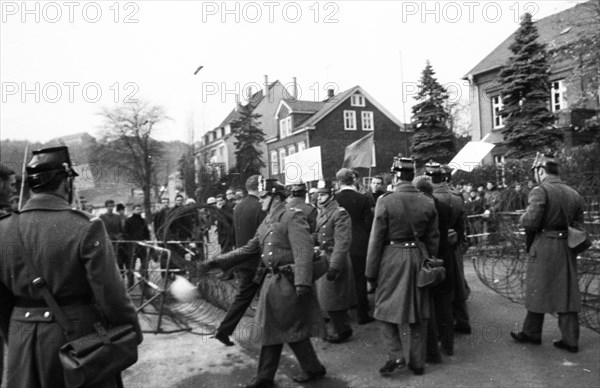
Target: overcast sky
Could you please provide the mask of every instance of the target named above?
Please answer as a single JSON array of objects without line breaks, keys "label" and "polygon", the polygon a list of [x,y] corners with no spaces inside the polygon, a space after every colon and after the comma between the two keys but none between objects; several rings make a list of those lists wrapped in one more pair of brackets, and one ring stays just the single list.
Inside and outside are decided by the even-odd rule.
[{"label": "overcast sky", "polygon": [[[248,86],[256,88],[264,82],[264,75],[289,85],[297,77],[301,100],[323,100],[328,87],[341,91],[359,84],[401,120],[409,120],[413,89],[428,58],[431,62],[440,81],[454,88],[461,84],[462,98],[468,98],[468,88],[461,78],[518,27],[519,16],[527,11],[534,14],[534,20],[561,11],[583,1],[456,1],[415,1],[266,1],[248,2],[154,1],[40,2],[2,1],[2,18],[0,26],[0,77],[2,88],[0,119],[0,139],[24,139],[39,141],[83,131],[98,136],[101,120],[98,113],[102,108],[139,98],[164,106],[171,118],[155,135],[162,140],[187,140],[191,121],[197,139],[207,130],[215,127],[235,105],[235,93],[244,94]],[[204,66],[196,75],[192,74],[199,66]]]}]

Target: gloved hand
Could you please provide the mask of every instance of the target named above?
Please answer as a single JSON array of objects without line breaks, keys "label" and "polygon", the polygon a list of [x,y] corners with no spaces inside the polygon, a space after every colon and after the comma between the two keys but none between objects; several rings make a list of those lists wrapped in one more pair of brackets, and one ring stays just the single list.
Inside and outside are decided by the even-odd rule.
[{"label": "gloved hand", "polygon": [[206,275],[209,271],[214,269],[219,268],[218,264],[216,260],[212,260],[212,261],[205,262],[200,264],[198,268],[198,271],[200,275]]},{"label": "gloved hand", "polygon": [[299,297],[310,294],[311,290],[311,287],[307,286],[299,285],[297,286],[295,286],[295,291],[297,296]]},{"label": "gloved hand", "polygon": [[326,275],[326,279],[329,281],[334,281],[340,278],[341,272],[338,270],[334,268],[329,268],[329,269]]},{"label": "gloved hand", "polygon": [[377,279],[373,278],[367,278],[368,283],[374,288],[377,288]]}]

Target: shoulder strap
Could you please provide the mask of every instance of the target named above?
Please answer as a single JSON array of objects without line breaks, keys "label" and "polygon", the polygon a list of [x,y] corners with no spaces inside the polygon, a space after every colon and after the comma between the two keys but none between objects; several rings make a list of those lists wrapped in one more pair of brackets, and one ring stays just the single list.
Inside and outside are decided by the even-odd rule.
[{"label": "shoulder strap", "polygon": [[[30,275],[33,276],[32,285],[41,292],[43,298],[56,318],[57,321],[63,330],[67,338],[70,338],[70,335],[73,331],[66,316],[50,292],[44,279],[39,275],[37,270],[28,254],[23,254],[23,250],[21,250],[21,256]],[[20,230],[20,216],[15,218],[16,226],[16,230],[22,247],[25,247]]]},{"label": "shoulder strap", "polygon": [[[559,203],[561,211],[562,212],[564,217],[565,217],[567,227],[570,225],[571,221],[568,217],[568,216],[565,210],[563,201],[561,200],[560,199]],[[545,194],[547,199],[547,203],[549,201],[549,197],[548,192],[541,184],[539,186]]]},{"label": "shoulder strap", "polygon": [[402,195],[400,195],[400,205],[401,211],[405,214],[406,218],[405,219],[409,226],[416,242],[416,244],[418,248],[423,260],[428,256],[424,251],[422,246],[421,245],[420,240],[412,222],[407,211],[407,209],[404,203],[404,200]]}]

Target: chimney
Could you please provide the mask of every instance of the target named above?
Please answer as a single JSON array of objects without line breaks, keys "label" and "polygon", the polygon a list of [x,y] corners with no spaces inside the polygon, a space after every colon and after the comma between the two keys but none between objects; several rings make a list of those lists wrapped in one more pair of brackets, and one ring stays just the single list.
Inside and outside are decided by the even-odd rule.
[{"label": "chimney", "polygon": [[327,99],[330,99],[334,97],[334,89],[328,89],[327,92]]},{"label": "chimney", "polygon": [[268,98],[269,96],[269,90],[268,75],[264,75],[264,93],[263,93],[265,98]]},{"label": "chimney", "polygon": [[250,102],[252,98],[253,92],[252,86],[248,86],[247,93],[247,100],[248,104]]},{"label": "chimney", "polygon": [[298,98],[298,94],[297,81],[296,77],[293,77],[293,83],[292,96],[295,100],[296,99]]},{"label": "chimney", "polygon": [[235,111],[240,111],[241,106],[240,102],[240,98],[239,94],[236,94],[235,97]]}]

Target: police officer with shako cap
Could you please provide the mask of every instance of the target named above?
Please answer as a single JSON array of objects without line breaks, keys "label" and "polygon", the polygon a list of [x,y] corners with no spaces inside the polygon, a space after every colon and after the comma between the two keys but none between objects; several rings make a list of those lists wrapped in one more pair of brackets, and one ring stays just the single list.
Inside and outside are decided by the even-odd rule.
[{"label": "police officer with shako cap", "polygon": [[287,204],[288,208],[295,208],[299,209],[303,211],[307,217],[311,233],[313,233],[315,229],[316,222],[317,216],[317,208],[313,205],[309,203],[306,203],[306,197],[307,191],[306,184],[302,182],[291,184],[290,191],[291,195],[287,198]]},{"label": "police officer with shako cap", "polygon": [[[119,275],[110,241],[101,219],[91,219],[89,214],[71,208],[73,189],[73,180],[78,174],[73,170],[67,147],[56,147],[34,151],[32,159],[26,167],[28,184],[34,194],[21,211],[0,219],[0,237],[5,247],[15,247],[3,251],[0,267],[0,326],[5,333],[10,322],[10,332],[8,340],[8,387],[44,387],[53,388],[65,386],[62,367],[58,354],[60,347],[69,340],[94,332],[94,323],[100,319],[100,313],[109,324],[131,324],[136,328],[139,342],[143,339],[136,312]],[[24,262],[22,254],[28,254],[38,274],[72,324],[72,338],[67,338],[44,300],[38,287],[42,282],[33,283],[34,276]],[[117,387],[120,382],[120,376],[114,376],[101,387]]]},{"label": "police officer with shako cap", "polygon": [[536,181],[541,184],[530,192],[526,212],[520,217],[520,225],[529,233],[533,233],[534,237],[529,253],[531,257],[527,264],[525,296],[526,317],[521,332],[511,332],[511,336],[518,342],[540,344],[545,313],[558,313],[558,324],[563,339],[553,342],[554,346],[574,353],[578,352],[579,330],[578,314],[581,310],[581,306],[576,255],[567,244],[569,222],[575,221],[582,225],[584,221],[583,211],[584,205],[581,196],[573,189],[565,184],[558,176],[558,165],[553,156],[538,153],[532,168]]},{"label": "police officer with shako cap", "polygon": [[306,217],[300,209],[286,208],[287,193],[284,186],[275,179],[261,180],[260,196],[263,208],[267,215],[259,227],[255,236],[245,246],[224,254],[216,260],[204,264],[200,270],[215,268],[228,269],[253,258],[256,253],[260,253],[262,263],[266,267],[255,318],[258,332],[256,337],[260,339],[262,345],[259,360],[257,376],[246,388],[272,387],[282,351],[283,344],[287,343],[295,354],[301,366],[303,373],[292,378],[298,382],[306,382],[324,377],[327,372],[319,360],[310,341],[310,337],[321,336],[324,330],[321,312],[314,289],[313,258],[313,238],[310,233]]},{"label": "police officer with shako cap", "polygon": [[[448,280],[452,276],[454,277],[453,281],[454,293],[452,303],[453,314],[456,322],[453,330],[465,334],[470,334],[472,330],[466,302],[470,291],[464,275],[464,264],[460,250],[460,244],[464,241],[465,221],[466,217],[464,211],[464,205],[462,197],[457,193],[453,193],[446,182],[448,174],[438,162],[430,161],[426,166],[426,175],[431,177],[434,189],[433,194],[438,200],[444,202],[452,208],[452,216],[450,222],[448,236],[448,244],[451,249],[452,259],[454,262],[454,269],[447,274]],[[447,331],[452,328],[445,326],[442,329],[442,348],[446,354],[453,355],[453,336]]]},{"label": "police officer with shako cap", "polygon": [[319,279],[316,283],[319,302],[321,307],[330,317],[332,333],[326,336],[325,340],[331,343],[341,343],[352,336],[353,331],[350,325],[347,310],[356,303],[356,299],[353,279],[352,266],[350,258],[350,249],[352,238],[352,225],[350,216],[346,210],[337,203],[334,197],[334,188],[331,180],[320,181],[317,189],[318,201],[318,214],[315,232],[315,240],[321,250],[326,257],[329,264],[329,269],[327,275]]},{"label": "police officer with shako cap", "polygon": [[423,248],[432,256],[436,256],[439,241],[438,218],[433,200],[418,191],[411,183],[414,178],[414,162],[411,158],[395,157],[392,169],[396,186],[393,193],[386,193],[379,197],[375,209],[374,220],[369,242],[366,267],[366,276],[369,282],[376,286],[374,317],[380,322],[382,338],[388,349],[388,361],[380,370],[381,375],[388,375],[397,369],[406,367],[400,334],[404,324],[408,324],[410,329],[410,347],[408,367],[417,375],[424,374],[427,320],[430,310],[428,289],[417,287],[417,275],[423,261],[410,225],[407,220],[411,222]]}]

